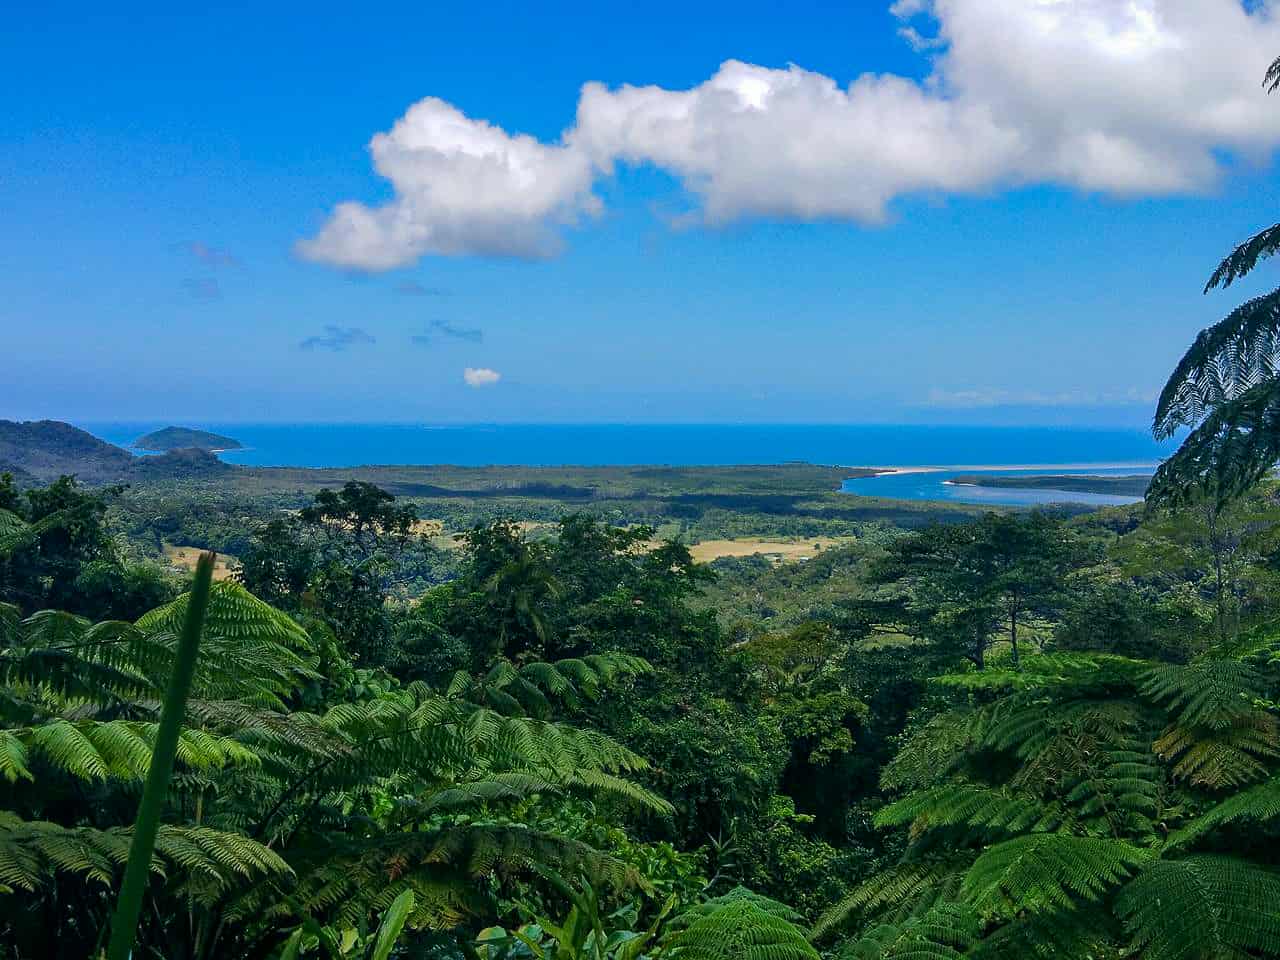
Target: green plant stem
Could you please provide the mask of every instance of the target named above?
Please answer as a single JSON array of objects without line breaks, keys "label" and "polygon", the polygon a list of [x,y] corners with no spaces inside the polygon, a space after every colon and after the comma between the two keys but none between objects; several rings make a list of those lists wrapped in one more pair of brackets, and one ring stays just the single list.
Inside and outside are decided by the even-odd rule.
[{"label": "green plant stem", "polygon": [[207,551],[199,557],[184,626],[179,640],[174,666],[165,695],[158,732],[146,781],[136,820],[122,887],[112,924],[106,960],[130,960],[144,894],[146,889],[161,813],[169,788],[180,731],[197,658],[202,629],[209,601],[215,555]]}]

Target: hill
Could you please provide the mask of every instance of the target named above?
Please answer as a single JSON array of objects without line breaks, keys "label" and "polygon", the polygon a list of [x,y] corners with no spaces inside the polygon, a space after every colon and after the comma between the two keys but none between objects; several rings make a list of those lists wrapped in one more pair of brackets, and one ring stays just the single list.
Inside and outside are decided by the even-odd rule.
[{"label": "hill", "polygon": [[50,420],[23,422],[0,420],[0,473],[11,473],[20,486],[29,486],[52,481],[63,475],[73,475],[86,484],[152,482],[216,477],[236,469],[206,450],[188,447],[153,456],[139,457],[67,423]]},{"label": "hill", "polygon": [[237,469],[231,465],[222,461],[211,451],[189,447],[169,451],[160,455],[137,457],[130,466],[127,479],[139,482],[147,481],[182,480],[221,476]]},{"label": "hill", "polygon": [[46,420],[25,422],[0,420],[0,472],[11,472],[20,480],[53,480],[64,474],[74,474],[86,483],[109,482],[126,478],[135,458],[131,454],[119,447],[101,440],[85,431],[60,421]]},{"label": "hill", "polygon": [[242,444],[233,438],[205,431],[183,427],[170,426],[165,428],[149,433],[135,441],[134,445],[139,449],[158,452],[164,452],[181,449],[197,449],[212,452],[242,448]]}]

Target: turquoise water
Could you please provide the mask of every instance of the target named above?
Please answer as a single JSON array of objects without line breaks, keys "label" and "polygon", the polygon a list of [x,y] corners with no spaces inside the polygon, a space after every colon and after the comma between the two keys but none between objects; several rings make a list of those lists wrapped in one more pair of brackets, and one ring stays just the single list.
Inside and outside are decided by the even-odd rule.
[{"label": "turquoise water", "polygon": [[868,496],[915,500],[943,500],[961,503],[1034,506],[1061,503],[1073,503],[1097,506],[1122,505],[1139,502],[1141,498],[1136,497],[1042,489],[988,488],[969,485],[956,485],[946,482],[960,475],[987,474],[1005,476],[1028,476],[1050,474],[1068,474],[1100,476],[1150,475],[1155,467],[1151,464],[1112,467],[1071,464],[1063,467],[1014,470],[945,469],[934,472],[902,473],[846,480],[842,487],[845,492]]},{"label": "turquoise water", "polygon": [[[332,467],[378,464],[535,465],[701,465],[774,464],[798,460],[821,464],[893,466],[955,464],[1017,467],[1026,464],[1087,464],[1154,463],[1172,450],[1141,431],[1037,428],[821,425],[492,425],[440,426],[397,424],[257,424],[209,422],[180,424],[209,430],[239,439],[247,449],[222,454],[227,461],[246,465]],[[78,423],[102,439],[128,447],[141,435],[169,423]],[[883,486],[891,478],[873,481]]]}]

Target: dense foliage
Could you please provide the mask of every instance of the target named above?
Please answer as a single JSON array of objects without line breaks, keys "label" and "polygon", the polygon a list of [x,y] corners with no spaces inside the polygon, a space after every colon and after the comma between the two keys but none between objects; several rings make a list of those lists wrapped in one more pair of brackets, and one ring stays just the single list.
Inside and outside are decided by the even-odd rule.
[{"label": "dense foliage", "polygon": [[[414,506],[367,482],[353,481],[279,514],[246,518],[237,580],[217,584],[156,852],[136,957],[704,958],[1134,956],[1161,958],[1280,955],[1280,866],[1268,851],[1280,812],[1280,690],[1275,486],[1265,484],[1227,505],[1210,499],[1169,514],[1122,507],[1073,517],[1002,513],[915,530],[874,523],[805,564],[733,559],[706,566],[652,529],[570,512],[550,530],[499,519],[468,530],[446,564]],[[87,491],[64,479],[46,487],[0,487],[0,957],[85,957],[102,949],[186,599],[172,576],[144,563],[110,519],[120,490]]]}]

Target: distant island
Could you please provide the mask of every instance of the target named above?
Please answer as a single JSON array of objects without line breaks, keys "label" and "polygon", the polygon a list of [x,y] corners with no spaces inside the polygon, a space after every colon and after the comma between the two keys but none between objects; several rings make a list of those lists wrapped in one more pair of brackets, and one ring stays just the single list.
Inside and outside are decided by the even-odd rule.
[{"label": "distant island", "polygon": [[183,427],[171,426],[149,433],[135,441],[134,446],[138,449],[155,452],[165,452],[182,449],[196,449],[213,452],[225,450],[241,449],[243,444],[232,438],[205,431]]},{"label": "distant island", "polygon": [[1069,492],[1139,497],[1144,496],[1151,480],[1149,475],[1104,476],[1064,475],[1015,476],[974,474],[957,476],[946,482],[953,484],[994,488],[1045,489]]}]

